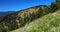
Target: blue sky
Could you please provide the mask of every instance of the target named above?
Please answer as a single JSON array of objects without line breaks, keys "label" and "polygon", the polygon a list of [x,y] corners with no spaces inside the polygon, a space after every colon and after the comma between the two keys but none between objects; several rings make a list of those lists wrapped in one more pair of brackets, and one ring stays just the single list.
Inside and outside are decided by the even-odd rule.
[{"label": "blue sky", "polygon": [[28,8],[33,6],[42,5],[50,5],[52,3],[50,2],[55,2],[55,0],[0,0],[0,12],[3,11],[18,11],[19,10]]}]

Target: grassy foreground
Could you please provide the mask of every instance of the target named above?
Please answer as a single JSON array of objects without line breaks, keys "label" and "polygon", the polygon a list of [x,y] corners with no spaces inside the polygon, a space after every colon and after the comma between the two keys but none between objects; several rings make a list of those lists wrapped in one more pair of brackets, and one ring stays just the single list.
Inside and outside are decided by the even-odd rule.
[{"label": "grassy foreground", "polygon": [[28,24],[28,23],[23,27],[16,30],[10,32],[60,32],[60,10],[58,11],[57,11],[53,13],[49,13],[49,14],[44,16],[40,18],[35,20]]}]

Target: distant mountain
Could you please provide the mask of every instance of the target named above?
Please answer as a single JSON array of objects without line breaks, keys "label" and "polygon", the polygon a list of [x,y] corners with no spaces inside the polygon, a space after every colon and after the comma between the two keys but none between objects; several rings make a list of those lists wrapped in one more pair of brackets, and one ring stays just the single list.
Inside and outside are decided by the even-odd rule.
[{"label": "distant mountain", "polygon": [[8,14],[14,13],[16,11],[8,11],[6,12],[0,12],[0,16],[4,16]]},{"label": "distant mountain", "polygon": [[[54,3],[52,3],[51,5],[47,6],[45,5],[34,6],[35,7],[28,8],[23,10],[20,10],[20,11],[13,13],[13,12],[5,12],[5,13],[0,13],[2,16],[4,16],[4,17],[2,17],[2,19],[0,20],[0,32],[8,32],[22,27],[23,28],[25,25],[28,24],[32,22],[33,24],[34,20],[39,19],[38,23],[39,23],[39,25],[38,24],[35,24],[35,25],[38,25],[37,28],[40,28],[40,29],[44,27],[44,29],[42,29],[42,32],[46,31],[47,32],[46,30],[49,30],[47,28],[49,27],[49,25],[47,25],[48,27],[45,26],[45,23],[47,24],[48,23],[50,24],[49,22],[45,22],[45,20],[47,21],[48,18],[47,19],[44,19],[43,15],[44,16],[48,14],[48,15],[58,10],[58,9],[60,9],[59,7],[60,7],[60,2],[54,2]],[[54,28],[58,26],[55,26],[55,24],[58,24],[59,22],[56,23],[56,21],[54,22],[52,21],[51,24],[54,24],[52,25],[52,28],[54,27]],[[28,30],[29,30],[29,32],[31,32],[28,28],[32,27],[32,29],[34,29],[34,30],[32,30],[33,32],[37,31],[35,29],[36,26],[35,27],[32,27],[33,25],[32,26],[30,25],[30,27],[27,27]],[[56,17],[57,19],[53,18],[55,15],[54,16],[52,15],[53,17],[52,18],[53,21],[54,19],[57,20],[58,19],[58,21],[60,21],[60,19],[59,19]],[[40,18],[43,17],[42,21],[40,22],[41,19],[38,18]],[[51,17],[49,19],[51,21]],[[57,15],[59,14],[59,12],[57,12],[58,14]],[[39,32],[41,31],[41,30],[39,30]],[[41,24],[43,24],[43,26]],[[40,27],[39,25],[41,25]],[[47,16],[45,17],[46,18]],[[18,31],[15,31],[18,32]],[[10,14],[10,13],[12,13]],[[9,14],[7,15],[7,14]],[[43,21],[44,20],[44,22]],[[26,31],[24,30],[24,31]],[[59,10],[60,11],[60,10]],[[5,14],[6,13],[6,14]],[[4,15],[3,14],[4,14]],[[6,15],[6,16],[5,16]],[[59,17],[59,16],[58,17]],[[36,22],[37,22],[37,21]],[[40,22],[40,23],[39,23]],[[42,22],[43,22],[43,23]],[[53,26],[54,25],[54,26]],[[39,27],[38,26],[39,26]],[[51,27],[50,28],[51,28]],[[26,28],[25,28],[26,29]],[[22,30],[23,30],[23,29]],[[37,29],[38,30],[38,29]],[[28,32],[28,31],[27,32]],[[53,32],[54,32],[54,31]]]}]

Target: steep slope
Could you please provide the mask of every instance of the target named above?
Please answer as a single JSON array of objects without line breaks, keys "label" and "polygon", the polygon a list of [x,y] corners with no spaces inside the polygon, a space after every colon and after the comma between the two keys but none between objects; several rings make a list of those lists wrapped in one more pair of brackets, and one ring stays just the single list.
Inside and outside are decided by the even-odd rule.
[{"label": "steep slope", "polygon": [[[59,7],[60,7],[60,5],[59,2],[55,2],[51,4],[50,6],[46,6],[46,5],[39,5],[39,6],[35,6],[35,7],[28,8],[23,10],[21,10],[15,13],[12,13],[12,14],[7,15],[0,20],[0,32],[8,32],[16,29],[21,28],[23,29],[22,27],[24,27],[26,24],[29,24],[27,29],[29,28],[29,25],[30,25],[29,23],[31,22],[34,22],[35,23],[35,22],[39,22],[37,25],[41,23],[38,21],[38,18],[40,18],[43,17],[45,15],[50,13],[52,13],[58,10],[58,9],[60,9]],[[47,30],[50,27],[44,26],[44,24],[41,26],[41,29],[42,29],[41,32],[42,32],[43,29],[44,31]],[[30,31],[31,32],[33,31],[34,32],[35,31],[35,28],[34,27],[35,24],[32,27],[33,27],[33,30]],[[41,19],[41,22],[42,22],[41,24],[46,22],[44,22],[46,19],[42,21]],[[48,19],[51,19],[49,18],[50,16],[47,16],[48,17]],[[54,23],[55,26],[55,22],[52,23],[53,24]],[[33,20],[36,20],[36,21],[33,21]],[[25,30],[29,32],[28,30]],[[51,28],[52,26],[50,26]],[[46,17],[46,16],[45,17]],[[52,16],[53,17],[53,16]],[[43,18],[44,19],[44,18]],[[52,18],[53,19],[53,18]],[[37,19],[37,20],[36,19]],[[49,20],[50,21],[50,20]],[[58,21],[58,20],[57,20]],[[49,23],[48,23],[49,24]],[[44,27],[43,27],[44,26]],[[47,28],[46,27],[47,27]],[[24,28],[25,29],[25,28]],[[39,30],[39,29],[38,29]],[[23,30],[22,30],[23,31]],[[37,32],[38,32],[38,31]]]},{"label": "steep slope", "polygon": [[18,29],[10,32],[60,32],[60,10],[59,10],[55,12],[44,16],[31,22],[32,23],[27,24],[23,27],[19,29]]},{"label": "steep slope", "polygon": [[21,10],[15,13],[10,14],[4,17],[3,18],[0,22],[0,28],[1,26],[0,31],[1,32],[6,32],[17,29],[18,28],[22,27],[27,23],[29,23],[33,20],[45,15],[49,13],[50,13],[50,9],[46,6],[45,5],[42,5],[33,7],[23,10]]}]

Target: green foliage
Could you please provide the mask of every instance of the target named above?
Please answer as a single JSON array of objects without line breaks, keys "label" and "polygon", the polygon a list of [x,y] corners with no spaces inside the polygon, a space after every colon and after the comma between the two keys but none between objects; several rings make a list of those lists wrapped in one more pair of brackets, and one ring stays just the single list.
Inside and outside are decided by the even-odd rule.
[{"label": "green foliage", "polygon": [[[24,27],[26,24],[32,22],[33,20],[37,19],[45,15],[55,11],[54,12],[60,8],[60,4],[58,2],[55,2],[50,5],[50,8],[44,5],[40,6],[33,7],[22,11],[24,11],[16,12],[16,13],[10,14],[6,16],[2,20],[0,20],[1,21],[1,25],[0,26],[3,26],[3,28],[2,27],[0,28],[0,31],[3,31],[4,30],[4,31],[11,31],[11,30],[14,30],[18,28]],[[50,23],[51,25],[53,25],[53,26],[58,26],[60,24],[58,23],[59,21],[58,22],[53,21],[53,22]],[[44,26],[44,24],[42,24],[43,26],[41,26],[42,30],[44,30],[44,31],[48,30],[49,27],[46,26]],[[35,31],[38,32],[38,31],[36,31],[36,29],[33,29],[32,32],[35,32]],[[2,25],[3,23],[6,23],[4,25]],[[4,28],[6,26],[7,28]],[[56,20],[58,20],[57,18]],[[23,15],[21,16],[21,15]],[[45,28],[43,29],[43,28]],[[18,14],[19,14],[19,15]],[[48,18],[49,18],[49,17]],[[1,18],[0,18],[1,19]],[[40,26],[39,26],[40,27]],[[4,29],[3,28],[4,28]],[[30,31],[31,32],[31,31]]]},{"label": "green foliage", "polygon": [[18,29],[10,32],[60,32],[60,12],[59,14],[60,11],[60,10],[56,12],[51,14],[46,15],[40,18],[35,20],[28,24],[27,24],[22,28],[21,28]]},{"label": "green foliage", "polygon": [[[48,7],[45,7],[46,6],[38,7],[39,9],[36,8],[35,11],[31,13],[31,12],[29,13],[27,12],[26,14],[25,12],[21,12],[24,13],[23,15],[23,18],[21,16],[17,16],[16,12],[15,14],[11,14],[4,17],[4,19],[2,20],[3,22],[2,23],[5,23],[5,25],[3,25],[9,27],[7,28],[9,31],[14,30],[20,27],[23,27],[26,23],[29,23],[36,19],[44,15],[46,15],[46,14],[50,13],[48,12],[49,9],[48,9]],[[42,7],[44,7],[42,8]],[[5,21],[7,21],[5,22]],[[6,19],[5,19],[6,18]]]},{"label": "green foliage", "polygon": [[53,2],[55,3],[51,3],[50,10],[51,8],[51,12],[55,12],[58,8],[57,6],[57,2]]}]

